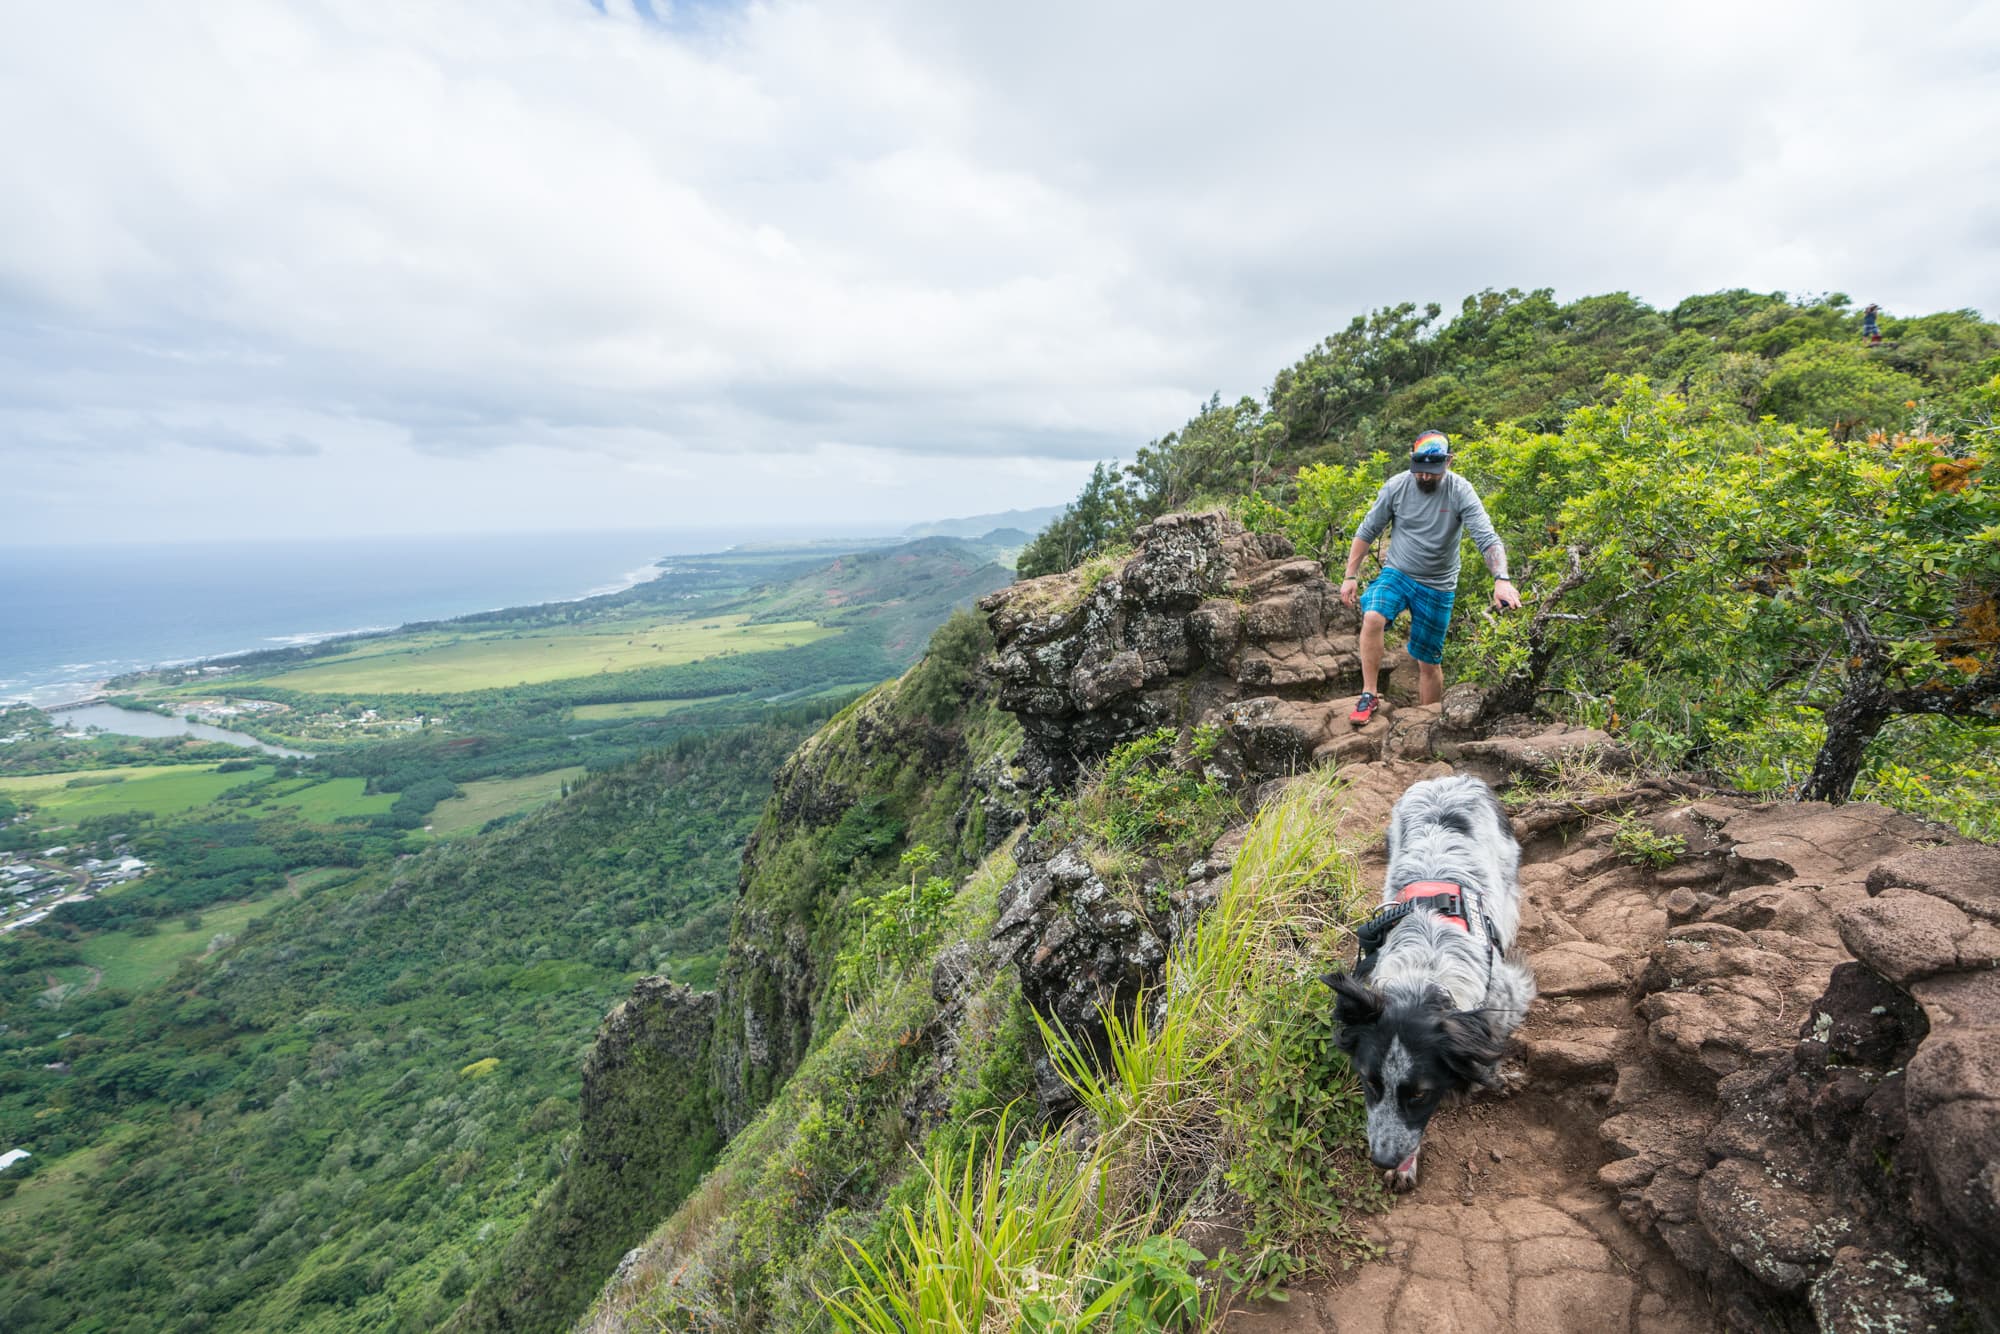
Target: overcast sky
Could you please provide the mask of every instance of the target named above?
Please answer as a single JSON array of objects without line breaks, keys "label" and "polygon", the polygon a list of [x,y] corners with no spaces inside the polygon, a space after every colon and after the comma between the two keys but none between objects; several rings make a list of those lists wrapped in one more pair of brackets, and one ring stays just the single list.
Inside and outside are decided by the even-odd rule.
[{"label": "overcast sky", "polygon": [[1901,3],[1444,4],[902,3],[686,5],[628,0],[125,0],[109,4],[7,2],[0,24],[0,542],[201,535],[504,531],[780,520],[905,521],[1067,500],[1089,467],[1178,426],[1209,393],[1261,393],[1274,372],[1360,311],[1404,299],[1456,301],[1485,286],[1553,286],[1563,298],[1623,288],[1658,304],[1722,287],[1845,292],[1901,313],[2000,304],[2000,5]]}]

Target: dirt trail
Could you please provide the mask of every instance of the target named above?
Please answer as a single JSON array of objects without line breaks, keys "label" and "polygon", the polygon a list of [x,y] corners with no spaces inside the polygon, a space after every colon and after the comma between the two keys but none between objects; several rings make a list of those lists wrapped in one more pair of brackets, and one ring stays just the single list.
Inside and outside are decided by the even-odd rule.
[{"label": "dirt trail", "polygon": [[[1242,1334],[1445,1334],[1516,1330],[1538,1334],[1688,1334],[1720,1328],[1699,1287],[1658,1240],[1627,1223],[1597,1174],[1613,1157],[1598,1131],[1614,1095],[1616,1054],[1645,1039],[1645,1026],[1625,992],[1636,966],[1666,935],[1669,887],[1623,863],[1608,848],[1609,830],[1585,820],[1524,841],[1522,947],[1534,956],[1542,993],[1516,1043],[1530,1075],[1523,1091],[1509,1097],[1480,1096],[1440,1113],[1427,1132],[1419,1188],[1365,1228],[1380,1256],[1337,1278],[1296,1287],[1287,1303],[1269,1303],[1233,1316],[1227,1327]],[[1446,765],[1358,765],[1352,819],[1378,828],[1393,797],[1418,778],[1449,771]],[[1378,856],[1364,863],[1364,883],[1379,883],[1384,868]]]}]

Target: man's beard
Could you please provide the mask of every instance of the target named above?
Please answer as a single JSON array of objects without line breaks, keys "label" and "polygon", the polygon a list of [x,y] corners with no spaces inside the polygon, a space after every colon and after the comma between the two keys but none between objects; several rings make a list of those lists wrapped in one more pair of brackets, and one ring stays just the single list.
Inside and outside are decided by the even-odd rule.
[{"label": "man's beard", "polygon": [[1428,494],[1436,491],[1444,478],[1440,475],[1431,476],[1417,475],[1415,481],[1421,491]]}]

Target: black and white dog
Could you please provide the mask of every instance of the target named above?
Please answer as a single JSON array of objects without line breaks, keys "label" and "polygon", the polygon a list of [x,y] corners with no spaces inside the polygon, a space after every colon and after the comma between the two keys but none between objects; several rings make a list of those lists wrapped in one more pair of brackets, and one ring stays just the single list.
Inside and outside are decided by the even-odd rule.
[{"label": "black and white dog", "polygon": [[1414,784],[1394,805],[1387,838],[1388,866],[1381,911],[1358,931],[1362,953],[1354,972],[1330,974],[1324,980],[1336,991],[1337,1040],[1364,1085],[1370,1158],[1397,1191],[1415,1187],[1422,1132],[1445,1094],[1497,1083],[1497,1068],[1509,1035],[1520,1025],[1535,994],[1532,972],[1509,955],[1519,923],[1519,847],[1503,809],[1489,786],[1474,776],[1454,775]]}]

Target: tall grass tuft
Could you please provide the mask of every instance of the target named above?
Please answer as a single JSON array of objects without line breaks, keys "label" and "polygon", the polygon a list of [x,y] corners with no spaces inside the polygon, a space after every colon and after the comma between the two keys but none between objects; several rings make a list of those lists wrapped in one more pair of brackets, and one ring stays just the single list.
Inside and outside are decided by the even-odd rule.
[{"label": "tall grass tuft", "polygon": [[1118,1305],[1132,1284],[1132,1277],[1094,1284],[1084,1282],[1123,1239],[1151,1221],[1144,1217],[1114,1217],[1108,1207],[1101,1150],[1081,1151],[1054,1137],[1018,1144],[1010,1157],[1005,1116],[987,1151],[955,1168],[946,1155],[937,1154],[923,1164],[929,1184],[920,1209],[903,1209],[900,1234],[879,1259],[856,1244],[846,1266],[853,1286],[826,1302],[837,1328],[857,1334],[897,1334],[917,1330],[970,1334],[987,1329],[1015,1327],[1028,1309],[1064,1319],[1064,1328],[1082,1329]]}]

